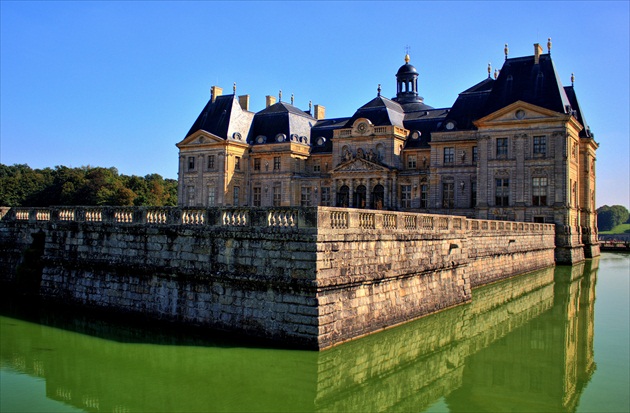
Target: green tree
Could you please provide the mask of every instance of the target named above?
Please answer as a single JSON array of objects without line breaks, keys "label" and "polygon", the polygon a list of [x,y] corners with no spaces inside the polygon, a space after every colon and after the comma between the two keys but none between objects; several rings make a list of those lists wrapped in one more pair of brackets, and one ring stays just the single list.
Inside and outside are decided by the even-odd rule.
[{"label": "green tree", "polygon": [[616,226],[625,222],[628,221],[630,215],[628,210],[626,207],[619,205],[607,206],[609,205],[605,205],[597,209],[597,225],[599,231],[608,231],[612,229]]}]

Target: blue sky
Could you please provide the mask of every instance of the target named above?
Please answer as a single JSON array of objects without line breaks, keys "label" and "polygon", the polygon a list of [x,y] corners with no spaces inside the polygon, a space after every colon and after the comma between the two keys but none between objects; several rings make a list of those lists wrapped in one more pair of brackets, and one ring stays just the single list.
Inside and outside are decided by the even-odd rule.
[{"label": "blue sky", "polygon": [[351,116],[356,109],[374,97],[379,82],[386,97],[395,96],[395,74],[409,45],[412,64],[420,71],[419,90],[428,105],[450,108],[460,92],[487,77],[487,64],[499,69],[504,59],[503,46],[508,43],[511,57],[533,54],[533,43],[541,43],[546,50],[547,37],[553,38],[552,57],[564,85],[569,85],[572,71],[581,106],[598,143],[598,184],[597,205],[630,204],[629,1],[563,2],[283,2],[78,2],[15,2],[2,0],[0,34],[0,162],[5,164],[26,163],[35,168],[65,166],[115,166],[120,173],[142,175],[157,173],[170,178],[177,178],[177,143],[182,139],[209,98],[209,87],[219,84],[229,94],[237,81],[237,94],[250,94],[252,111],[263,109],[266,95],[277,95],[280,88],[287,102],[293,92],[296,106],[307,109],[309,100],[326,107],[326,117]]}]

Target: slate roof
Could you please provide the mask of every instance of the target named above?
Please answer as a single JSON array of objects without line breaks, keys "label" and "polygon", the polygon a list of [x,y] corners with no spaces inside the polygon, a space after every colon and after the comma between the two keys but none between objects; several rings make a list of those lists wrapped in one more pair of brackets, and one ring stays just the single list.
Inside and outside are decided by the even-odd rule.
[{"label": "slate roof", "polygon": [[[314,127],[311,130],[311,139],[310,139],[312,148],[311,153],[328,153],[332,152],[332,141],[334,130],[338,129],[345,128],[349,119],[347,116],[343,118],[338,118],[318,120]],[[322,136],[325,140],[324,145],[318,145],[318,138]]]},{"label": "slate roof", "polygon": [[386,126],[393,125],[403,127],[404,116],[405,116],[403,108],[400,104],[382,96],[378,96],[358,109],[352,117],[348,121],[345,127],[349,127],[359,118],[367,118],[376,126]]},{"label": "slate roof", "polygon": [[450,110],[443,123],[440,127],[443,129],[443,124],[448,121],[452,121],[456,124],[456,128],[460,130],[474,129],[473,121],[482,117],[485,112],[485,108],[494,85],[496,81],[490,78],[487,78],[470,88],[460,93],[452,108]]},{"label": "slate roof", "polygon": [[420,132],[420,139],[407,139],[406,148],[428,148],[431,140],[431,133],[439,129],[440,128],[449,112],[449,108],[442,108],[438,109],[430,108],[431,109],[410,112],[406,114],[404,124],[405,128],[412,132],[416,131]]},{"label": "slate roof", "polygon": [[570,102],[561,83],[549,54],[540,54],[539,64],[535,64],[534,56],[530,56],[507,59],[504,63],[488,97],[484,110],[480,113],[480,117],[488,115],[519,100],[560,113],[566,113],[566,108]]},{"label": "slate roof", "polygon": [[209,101],[204,108],[188,132],[185,137],[199,130],[203,130],[211,133],[223,139],[227,139],[231,120],[234,109],[234,105],[239,105],[238,110],[240,110],[240,106],[236,100],[234,95],[225,95],[216,97],[215,102]]},{"label": "slate roof", "polygon": [[590,129],[585,120],[580,106],[573,86],[566,86],[564,88],[573,110],[575,111],[575,116],[578,121],[584,128],[580,133],[580,137],[587,137],[592,138],[594,137],[590,130]]},{"label": "slate roof", "polygon": [[293,134],[299,137],[307,137],[307,144],[311,134],[311,129],[316,123],[316,119],[309,114],[285,102],[279,102],[256,113],[254,116],[248,139],[249,144],[259,144],[255,139],[259,136],[266,136],[266,143],[281,143],[276,140],[277,134],[284,134],[288,141]]}]

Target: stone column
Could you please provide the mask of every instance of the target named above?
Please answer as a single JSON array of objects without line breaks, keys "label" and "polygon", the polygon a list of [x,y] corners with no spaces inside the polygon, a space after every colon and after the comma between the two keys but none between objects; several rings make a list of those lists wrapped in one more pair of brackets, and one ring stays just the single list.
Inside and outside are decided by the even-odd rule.
[{"label": "stone column", "polygon": [[217,181],[216,206],[225,206],[226,179],[227,163],[227,156],[226,152],[219,152],[217,158],[217,169],[219,172],[219,176]]},{"label": "stone column", "polygon": [[527,138],[526,134],[514,135],[515,145],[516,170],[515,179],[515,189],[514,206],[524,206],[525,202],[524,196],[525,182],[529,175],[530,174],[525,174],[524,166],[525,148],[525,142]]},{"label": "stone column", "polygon": [[185,162],[185,156],[181,154],[179,158],[178,181],[178,206],[183,207],[185,204],[185,190],[186,190],[184,182]]},{"label": "stone column", "polygon": [[197,188],[195,196],[196,198],[196,202],[197,206],[203,206],[207,203],[204,199],[204,192],[205,194],[204,185],[203,175],[204,167],[204,155],[202,154],[197,156],[197,162],[198,170],[196,188]]}]

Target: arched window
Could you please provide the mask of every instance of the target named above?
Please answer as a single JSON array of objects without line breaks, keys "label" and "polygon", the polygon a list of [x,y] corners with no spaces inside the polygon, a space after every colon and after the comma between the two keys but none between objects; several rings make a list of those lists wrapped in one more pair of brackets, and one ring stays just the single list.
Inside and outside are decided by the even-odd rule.
[{"label": "arched window", "polygon": [[367,191],[365,186],[363,185],[359,185],[355,190],[353,196],[353,206],[356,208],[362,208],[362,209],[366,208],[366,197]]},{"label": "arched window", "polygon": [[378,184],[373,189],[371,200],[371,208],[379,210],[384,208],[384,188],[382,185]]},{"label": "arched window", "polygon": [[349,207],[349,188],[347,185],[343,185],[338,191],[337,196],[337,207],[342,207],[346,208]]}]

